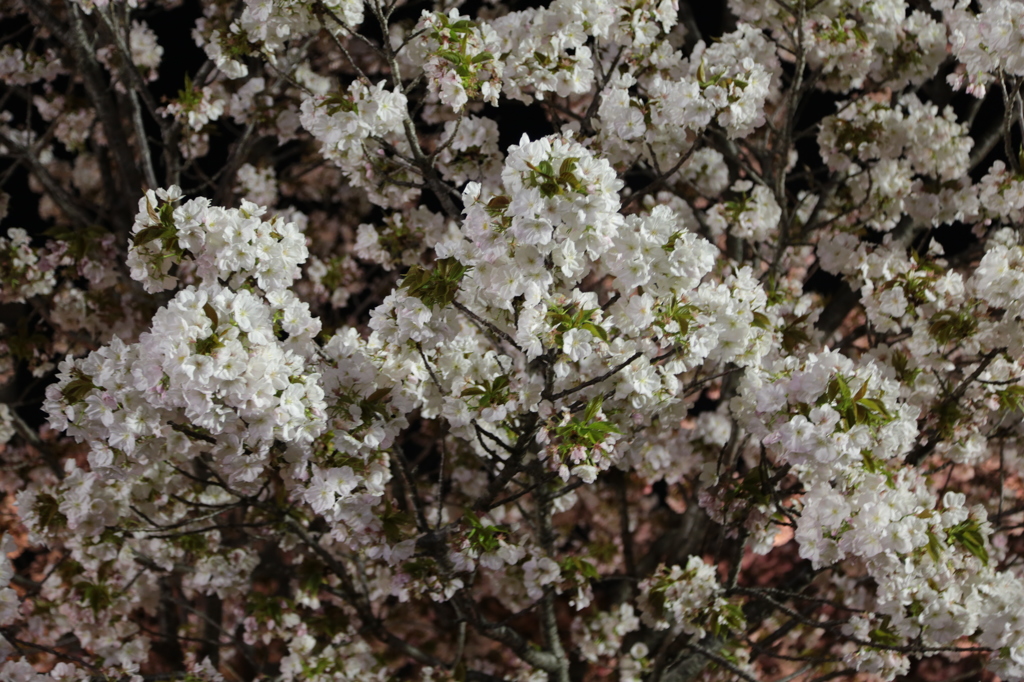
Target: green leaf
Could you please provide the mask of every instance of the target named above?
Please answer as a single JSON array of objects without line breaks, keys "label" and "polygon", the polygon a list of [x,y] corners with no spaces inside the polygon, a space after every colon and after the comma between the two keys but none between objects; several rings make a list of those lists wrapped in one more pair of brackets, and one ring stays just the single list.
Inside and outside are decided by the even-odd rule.
[{"label": "green leaf", "polygon": [[408,525],[410,522],[408,515],[391,507],[390,500],[386,506],[380,517],[382,524],[382,529],[388,541],[393,544],[402,541],[405,537],[403,527]]},{"label": "green leaf", "polygon": [[939,562],[940,558],[943,553],[943,545],[937,536],[930,531],[927,531],[928,542],[926,546],[926,550],[928,554],[935,562]]},{"label": "green leaf", "polygon": [[184,88],[178,91],[178,99],[182,106],[188,109],[198,104],[201,98],[200,93],[196,90],[189,74],[186,73],[184,80]]},{"label": "green leaf", "polygon": [[470,526],[466,539],[477,549],[483,553],[496,551],[501,545],[500,536],[510,532],[508,528],[500,526],[485,525],[481,518],[473,510],[467,510],[463,517]]},{"label": "green leaf", "polygon": [[145,228],[137,233],[133,237],[133,243],[137,246],[151,242],[161,237],[165,228],[162,226],[151,226]]},{"label": "green leaf", "polygon": [[558,563],[564,578],[568,580],[572,580],[578,575],[590,580],[599,579],[600,575],[594,564],[580,557],[571,556]]},{"label": "green leaf", "polygon": [[43,231],[42,235],[58,240],[65,241],[69,241],[74,238],[76,231],[65,226],[59,225],[55,225]]},{"label": "green leaf", "polygon": [[50,530],[64,528],[67,526],[67,518],[59,509],[59,502],[51,495],[47,493],[40,493],[36,498],[35,504],[33,509],[42,527]]},{"label": "green leaf", "polygon": [[279,622],[283,616],[283,611],[280,597],[272,595],[268,595],[258,592],[249,592],[247,599],[247,612],[251,615],[259,617],[267,621],[272,621]]},{"label": "green leaf", "polygon": [[174,208],[172,204],[168,203],[164,203],[159,209],[158,213],[161,224],[165,229],[175,230],[175,227],[173,217]]},{"label": "green leaf", "polygon": [[599,578],[599,573],[594,565],[585,559],[578,559],[577,561],[579,568],[579,572],[586,578],[591,579],[595,579]]},{"label": "green leaf", "polygon": [[582,325],[582,328],[590,332],[595,336],[599,338],[607,344],[609,341],[609,336],[603,327],[591,322],[587,322]]},{"label": "green leaf", "polygon": [[76,378],[69,382],[64,388],[62,392],[69,404],[74,404],[83,401],[89,392],[97,388],[92,381],[90,377],[76,370]]},{"label": "green leaf", "polygon": [[488,52],[484,52],[475,56],[471,61],[472,64],[481,64],[493,60],[494,56]]},{"label": "green leaf", "polygon": [[198,555],[204,552],[208,549],[208,543],[203,535],[198,533],[180,535],[173,541],[175,545],[188,552],[194,555]]},{"label": "green leaf", "polygon": [[539,187],[542,197],[547,198],[559,195],[561,193],[560,188],[557,183],[551,182],[544,182]]},{"label": "green leaf", "polygon": [[579,159],[578,157],[568,157],[562,161],[559,170],[559,175],[570,174],[576,170]]},{"label": "green leaf", "polygon": [[210,303],[206,303],[203,307],[204,312],[211,322],[213,329],[216,330],[219,326],[219,317],[215,309]]},{"label": "green leaf", "polygon": [[509,196],[499,195],[491,198],[485,208],[490,211],[504,211],[510,204],[510,200]]},{"label": "green leaf", "polygon": [[939,344],[944,345],[971,337],[977,332],[978,326],[977,318],[968,311],[961,311],[945,310],[932,317],[928,332]]},{"label": "green leaf", "polygon": [[858,405],[862,405],[870,411],[879,413],[888,418],[890,417],[883,403],[879,400],[871,398],[862,398],[858,401]]},{"label": "green leaf", "polygon": [[805,330],[801,328],[792,326],[787,326],[782,333],[783,338],[782,343],[783,347],[787,352],[791,352],[799,346],[804,345],[810,342],[810,338]]},{"label": "green leaf", "polygon": [[206,338],[197,340],[195,348],[198,355],[210,355],[216,350],[221,348],[225,345],[220,340],[217,334],[215,332]]},{"label": "green leaf", "polygon": [[103,584],[96,584],[84,581],[75,584],[75,588],[79,593],[92,611],[97,612],[107,608],[113,604],[113,597],[108,587]]},{"label": "green leaf", "polygon": [[586,429],[596,444],[604,439],[608,435],[614,433],[621,433],[617,426],[608,421],[599,421],[586,425]]},{"label": "green leaf", "polygon": [[983,564],[987,565],[989,560],[989,556],[982,542],[971,537],[966,537],[962,539],[961,544],[964,548],[968,552],[981,560]]},{"label": "green leaf", "polygon": [[436,54],[455,65],[462,65],[464,61],[464,56],[456,52],[449,50],[440,50]]},{"label": "green leaf", "polygon": [[771,323],[770,318],[764,314],[760,312],[753,312],[753,326],[759,328],[764,329],[768,329],[771,327]]},{"label": "green leaf", "polygon": [[436,266],[432,271],[426,271],[418,266],[411,267],[404,278],[400,286],[407,289],[411,295],[421,299],[428,306],[446,307],[454,300],[458,290],[458,285],[471,268],[464,265],[455,258],[447,258],[437,261]]},{"label": "green leaf", "polygon": [[660,248],[667,253],[672,253],[678,240],[682,235],[682,231],[676,231],[670,235],[666,243]]},{"label": "green leaf", "polygon": [[329,96],[320,104],[326,108],[329,115],[333,116],[340,111],[351,112],[358,112],[358,107],[354,102],[339,94],[335,94]]},{"label": "green leaf", "polygon": [[369,402],[380,402],[389,395],[392,389],[389,387],[384,387],[376,390],[372,393],[365,399]]},{"label": "green leaf", "polygon": [[951,541],[961,545],[967,552],[978,558],[986,565],[988,564],[989,556],[984,544],[984,538],[981,532],[979,522],[975,519],[969,519],[954,526],[947,531],[948,537]]},{"label": "green leaf", "polygon": [[954,439],[956,432],[956,426],[964,415],[958,403],[952,400],[944,400],[937,406],[933,408],[933,413],[937,418],[937,435],[943,440]]},{"label": "green leaf", "polygon": [[854,402],[858,401],[866,395],[867,390],[869,382],[865,381],[857,392],[852,398]]},{"label": "green leaf", "polygon": [[848,402],[852,400],[852,395],[848,384],[843,376],[838,374],[833,378],[839,391],[839,394],[844,402]]},{"label": "green leaf", "polygon": [[1024,409],[1024,386],[1018,385],[1014,385],[996,392],[999,402],[1001,408],[1005,410],[1020,410]]},{"label": "green leaf", "polygon": [[308,562],[299,567],[299,586],[302,591],[311,594],[317,594],[324,583],[322,568],[313,562]]},{"label": "green leaf", "polygon": [[872,630],[869,635],[872,642],[885,646],[899,646],[902,641],[896,634],[882,627],[879,627]]}]

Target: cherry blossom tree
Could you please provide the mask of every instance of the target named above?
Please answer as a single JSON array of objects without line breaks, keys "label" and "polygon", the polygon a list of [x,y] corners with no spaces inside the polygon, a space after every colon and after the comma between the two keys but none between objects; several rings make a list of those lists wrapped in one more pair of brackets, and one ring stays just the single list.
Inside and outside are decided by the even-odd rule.
[{"label": "cherry blossom tree", "polygon": [[1024,169],[1024,3],[1019,0],[551,0],[549,4],[391,0],[5,0],[0,15],[0,506],[0,680],[25,681],[579,681],[1024,679]]}]

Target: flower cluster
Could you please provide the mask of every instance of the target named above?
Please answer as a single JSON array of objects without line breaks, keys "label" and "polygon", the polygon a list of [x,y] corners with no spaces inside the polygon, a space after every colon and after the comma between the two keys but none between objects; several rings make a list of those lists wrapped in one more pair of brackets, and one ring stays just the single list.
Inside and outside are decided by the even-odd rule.
[{"label": "flower cluster", "polygon": [[30,240],[26,231],[20,228],[8,228],[6,237],[0,237],[0,278],[0,302],[23,302],[27,299],[39,295],[46,295],[52,292],[56,284],[53,259],[41,258],[38,252],[30,246]]},{"label": "flower cluster", "polygon": [[[803,363],[791,359],[760,381],[749,373],[733,406],[749,416],[745,426],[760,437],[763,445],[796,472],[808,490],[801,507],[796,535],[802,556],[810,559],[816,567],[834,564],[850,556],[859,556],[878,585],[873,609],[884,621],[869,639],[879,643],[903,641],[922,636],[935,646],[945,645],[961,637],[974,636],[984,640],[1012,641],[1016,637],[1002,628],[998,614],[1012,600],[1024,598],[1024,591],[1016,590],[978,615],[978,599],[1006,578],[990,566],[989,526],[984,508],[965,509],[963,496],[947,492],[939,504],[922,474],[896,467],[894,458],[910,451],[917,436],[916,409],[899,398],[899,384],[886,376],[883,366],[869,362],[857,366],[845,357],[832,353],[810,356]],[[857,651],[850,661],[870,670],[882,663],[884,656]],[[908,665],[906,657],[888,661],[887,674],[895,674]]]},{"label": "flower cluster", "polygon": [[1024,3],[1014,0],[998,0],[985,5],[981,12],[976,13],[963,3],[943,2],[944,13],[951,29],[950,42],[955,55],[962,65],[962,69],[948,77],[956,87],[964,86],[977,97],[984,97],[987,88],[994,80],[993,74],[1002,72],[1018,76],[1024,75],[1024,58],[1020,49],[1024,42]]},{"label": "flower cluster", "polygon": [[[812,677],[845,672],[891,681],[924,657],[951,678],[970,673],[981,654],[1004,680],[1024,679],[1024,610],[1019,533],[1024,521],[1024,271],[1021,85],[1021,0],[728,1],[722,22],[710,22],[693,0],[559,0],[525,10],[505,2],[423,8],[376,0],[75,1],[59,12],[45,3],[15,3],[0,53],[6,105],[0,115],[0,220],[12,219],[0,238],[0,678],[19,680],[149,679],[423,680],[775,679],[782,659]],[[194,72],[163,19],[189,16],[192,42],[209,60]]]},{"label": "flower cluster", "polygon": [[0,47],[0,80],[11,85],[24,86],[41,80],[47,82],[51,81],[65,71],[55,52],[50,50],[43,54],[27,52],[11,43]]},{"label": "flower cluster", "polygon": [[[59,381],[48,390],[47,408],[55,425],[94,445],[90,459],[94,467],[125,467],[132,461],[148,462],[164,456],[166,440],[174,426],[187,430],[186,423],[198,427],[200,440],[215,445],[232,479],[255,480],[275,441],[308,443],[322,430],[325,407],[317,374],[306,369],[311,338],[319,329],[304,306],[288,292],[275,292],[264,298],[245,291],[234,292],[220,287],[187,287],[155,315],[151,331],[143,334],[137,344],[114,343],[81,361],[62,363]],[[168,416],[175,415],[175,421],[168,425]]]},{"label": "flower cluster", "polygon": [[128,262],[133,278],[143,283],[147,291],[153,292],[176,288],[180,277],[172,273],[172,268],[189,271],[190,275],[208,284],[228,282],[239,288],[247,279],[267,292],[284,290],[299,274],[299,266],[308,256],[304,238],[295,225],[277,217],[268,222],[260,220],[266,209],[244,200],[241,209],[226,209],[214,206],[205,198],[191,199],[175,207],[181,198],[180,188],[172,187],[158,192],[151,190],[139,201],[139,210],[133,227]]},{"label": "flower cluster", "polygon": [[9,585],[14,574],[14,569],[8,556],[16,550],[15,544],[9,535],[4,535],[0,540],[0,626],[10,625],[17,617],[19,609],[19,599],[17,593]]},{"label": "flower cluster", "polygon": [[781,215],[781,210],[769,189],[761,184],[755,187],[750,180],[741,180],[734,184],[730,189],[738,195],[734,200],[717,204],[708,210],[706,220],[712,233],[718,235],[728,231],[736,237],[756,241],[766,241],[777,228]]},{"label": "flower cluster", "polygon": [[[229,67],[231,77],[244,77],[244,72],[238,76],[245,64],[237,58],[247,54],[254,43],[265,55],[272,62],[286,55],[289,42],[320,30],[321,24],[317,17],[317,11],[309,4],[295,0],[246,0],[240,16],[221,32],[221,39],[225,44],[217,51],[236,63]],[[322,12],[341,25],[331,24],[331,30],[341,32],[344,27],[353,28],[362,23],[364,16],[364,4],[356,0],[329,0],[322,4]]]},{"label": "flower cluster", "polygon": [[[374,138],[382,138],[403,151],[407,150],[409,144],[403,133],[403,124],[407,114],[406,96],[399,91],[388,90],[384,81],[370,87],[361,81],[354,81],[346,92],[329,95],[319,94],[302,100],[300,118],[302,126],[321,143],[321,155],[339,165],[354,186],[367,189],[381,205],[400,205],[413,196],[408,190],[394,184],[378,187],[381,179],[390,175],[406,181],[411,178],[386,166],[376,166],[365,159],[366,146],[375,146]],[[376,161],[386,164],[387,159],[383,155]]]},{"label": "flower cluster", "polygon": [[444,104],[456,111],[461,111],[469,100],[479,98],[496,106],[501,87],[501,63],[495,56],[500,49],[497,34],[486,22],[479,25],[453,8],[448,14],[424,12],[415,30],[424,40],[419,49],[428,56],[423,67],[432,90]]},{"label": "flower cluster", "polygon": [[[765,122],[763,114],[765,101],[773,96],[773,83],[779,69],[779,61],[762,33],[745,25],[708,47],[700,41],[686,62],[679,58],[666,72],[674,77],[658,74],[642,80],[628,72],[615,75],[602,97],[598,112],[602,148],[614,161],[622,161],[639,153],[653,153],[655,161],[666,167],[678,162],[682,153],[691,146],[690,139],[715,121],[732,137],[747,135]],[[630,95],[633,90],[646,92],[646,97]]]},{"label": "flower cluster", "polygon": [[582,658],[597,663],[600,658],[615,656],[618,652],[624,637],[640,628],[640,620],[635,613],[631,604],[624,603],[616,609],[601,613],[595,618],[586,623],[578,617],[574,624],[574,632]]},{"label": "flower cluster", "polygon": [[[90,460],[96,468],[118,468],[159,459],[174,427],[189,432],[188,424],[198,427],[198,440],[215,446],[230,478],[251,481],[258,476],[274,442],[309,444],[323,428],[325,406],[318,374],[307,369],[320,323],[310,317],[308,307],[287,289],[306,253],[301,236],[291,224],[263,223],[257,218],[264,210],[251,204],[239,211],[211,207],[207,200],[192,200],[175,209],[172,204],[180,194],[174,186],[168,190],[149,194],[141,200],[130,258],[135,260],[134,273],[152,290],[172,287],[168,266],[189,255],[201,285],[184,288],[154,316],[151,330],[141,335],[137,344],[115,342],[79,361],[62,363],[59,382],[49,388],[47,409],[56,425],[94,445]],[[254,281],[265,293],[223,287],[221,280],[228,280],[235,286]]]},{"label": "flower cluster", "polygon": [[973,142],[948,106],[940,115],[938,107],[922,103],[915,95],[905,95],[894,108],[884,103],[864,100],[844,106],[839,113],[826,119],[817,138],[822,156],[830,168],[847,175],[850,197],[861,209],[846,219],[850,224],[863,219],[873,228],[886,231],[895,227],[901,215],[908,211],[917,219],[937,224],[963,218],[970,213],[968,206],[961,206],[959,215],[944,214],[959,196],[959,179],[966,173]]},{"label": "flower cluster", "polygon": [[741,610],[736,603],[726,600],[722,595],[722,588],[718,581],[714,567],[707,564],[698,556],[690,556],[685,568],[675,565],[668,567],[662,565],[652,576],[641,583],[639,605],[643,622],[656,630],[681,631],[694,636],[696,640],[702,639],[709,630],[717,635],[723,629],[741,630],[745,624]]}]

